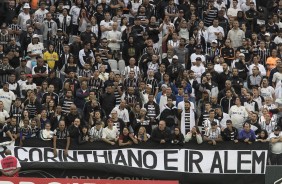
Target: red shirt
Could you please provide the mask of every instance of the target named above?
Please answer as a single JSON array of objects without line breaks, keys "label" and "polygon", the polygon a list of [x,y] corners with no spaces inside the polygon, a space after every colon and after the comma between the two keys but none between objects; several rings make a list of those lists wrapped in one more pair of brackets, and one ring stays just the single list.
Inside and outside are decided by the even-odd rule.
[{"label": "red shirt", "polygon": [[[17,158],[11,155],[9,155],[7,156],[0,161],[1,163],[0,165],[0,169],[6,172],[12,171],[20,167],[21,167],[21,166]],[[16,173],[11,177],[18,177],[19,175],[18,171],[17,173]]]}]

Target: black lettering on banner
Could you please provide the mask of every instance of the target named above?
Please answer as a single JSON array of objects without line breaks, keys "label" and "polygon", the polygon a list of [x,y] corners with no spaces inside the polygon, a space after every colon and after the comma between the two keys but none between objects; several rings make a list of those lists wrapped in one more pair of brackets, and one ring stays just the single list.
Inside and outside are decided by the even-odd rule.
[{"label": "black lettering on banner", "polygon": [[122,163],[124,166],[128,166],[127,165],[123,152],[123,150],[118,150],[115,161],[115,164],[119,165],[118,164],[118,163]]},{"label": "black lettering on banner", "polygon": [[137,155],[134,154],[132,150],[128,150],[128,165],[132,167],[132,162],[134,159],[135,164],[139,167],[141,168],[142,166],[142,159],[141,150],[139,150],[137,151]]},{"label": "black lettering on banner", "polygon": [[224,173],[236,173],[236,170],[229,170],[228,167],[228,151],[224,151]]},{"label": "black lettering on banner", "polygon": [[183,153],[185,153],[184,162],[184,172],[188,172],[188,154],[189,154],[188,150],[184,150],[186,151]]},{"label": "black lettering on banner", "polygon": [[[157,158],[156,154],[152,151],[145,151],[143,155],[143,164],[146,168],[151,169],[152,169],[156,168],[157,164]],[[153,158],[147,161],[147,156],[149,156],[149,155],[153,157]],[[151,166],[147,164],[150,163],[151,163]]]},{"label": "black lettering on banner", "polygon": [[68,154],[67,156],[63,155],[65,156],[63,157],[65,162],[69,161],[67,160],[73,160],[71,161],[77,162],[78,161],[77,156],[77,151],[72,151],[73,154],[72,157]]},{"label": "black lettering on banner", "polygon": [[214,173],[214,171],[216,168],[220,170],[218,171],[221,173],[223,173],[222,165],[220,156],[218,151],[215,151],[213,160],[211,168],[210,173]]},{"label": "black lettering on banner", "polygon": [[255,170],[256,162],[259,165],[261,162],[261,171],[262,175],[265,171],[264,172],[265,166],[265,160],[266,154],[265,156],[265,151],[262,151],[260,155],[261,156],[258,156],[256,151],[252,151],[252,173],[256,173]]},{"label": "black lettering on banner", "polygon": [[108,151],[107,154],[108,152],[108,162],[111,164],[113,164],[112,151]]},{"label": "black lettering on banner", "polygon": [[[99,162],[98,157],[103,157],[105,161],[104,163],[108,164],[108,156],[107,151],[103,151],[103,154],[102,155],[98,155],[97,152],[98,151],[93,151],[94,162],[98,163]],[[110,150],[109,152],[111,152]]]},{"label": "black lettering on banner", "polygon": [[[51,148],[44,148],[44,161],[47,162],[57,162],[57,161],[54,156],[53,151],[53,149]],[[48,154],[53,155],[51,157],[49,156],[48,155]]]},{"label": "black lettering on banner", "polygon": [[[35,148],[31,148],[29,151],[29,160],[32,161],[36,161],[40,162],[43,161],[43,157],[41,149]],[[37,154],[33,152],[38,152],[38,160],[33,160],[36,158],[32,158]]]},{"label": "black lettering on banner", "polygon": [[178,170],[178,167],[168,166],[169,161],[170,162],[174,162],[176,166],[177,164],[178,166],[178,160],[177,158],[171,159],[168,158],[168,155],[171,154],[178,154],[178,150],[164,150],[164,169],[167,170]]},{"label": "black lettering on banner", "polygon": [[88,162],[88,158],[87,155],[92,153],[92,151],[78,151],[77,154],[79,155],[83,155],[84,159],[84,162]]},{"label": "black lettering on banner", "polygon": [[60,162],[63,162],[63,150],[58,150],[58,152],[57,157],[58,157]]},{"label": "black lettering on banner", "polygon": [[251,163],[251,160],[242,160],[242,155],[250,155],[251,153],[251,151],[238,151],[238,156],[237,163],[238,161],[237,166],[237,173],[251,173],[251,171],[249,170],[242,170],[242,164],[246,164]]},{"label": "black lettering on banner", "polygon": [[[19,161],[25,161],[25,162],[29,160],[27,158],[21,159],[19,157],[18,151],[21,150],[25,151],[23,152],[28,152],[25,148],[21,147],[15,147],[14,150],[15,157],[17,157]],[[2,157],[5,158],[5,155]],[[4,155],[4,152],[3,153]]]},{"label": "black lettering on banner", "polygon": [[[199,164],[203,159],[203,156],[201,152],[193,150],[190,150],[189,153],[189,172],[193,172],[193,163],[197,168],[199,173],[202,173],[202,170]],[[199,158],[198,159],[194,159],[194,155],[198,155]]]}]

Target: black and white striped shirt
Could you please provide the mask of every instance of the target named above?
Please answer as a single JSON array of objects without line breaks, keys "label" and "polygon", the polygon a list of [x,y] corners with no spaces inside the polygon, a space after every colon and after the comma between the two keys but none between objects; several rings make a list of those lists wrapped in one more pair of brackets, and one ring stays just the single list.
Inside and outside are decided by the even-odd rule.
[{"label": "black and white striped shirt", "polygon": [[10,115],[12,117],[16,117],[16,121],[18,126],[19,124],[20,123],[23,110],[20,105],[20,107],[18,107],[14,105],[11,106]]},{"label": "black and white striped shirt", "polygon": [[267,59],[270,55],[270,51],[271,50],[267,49],[262,50],[260,47],[257,51],[258,55],[260,56],[261,64],[264,66],[266,66],[266,61]]},{"label": "black and white striped shirt", "polygon": [[70,111],[70,107],[74,102],[75,101],[71,98],[72,99],[64,98],[62,101],[61,105],[62,107],[62,113],[65,115],[69,113]]},{"label": "black and white striped shirt", "polygon": [[[17,24],[11,24],[7,27],[11,30],[16,31],[21,31],[21,27]],[[19,36],[16,34],[10,34],[10,35],[13,39],[14,37],[16,41],[18,40]]]}]

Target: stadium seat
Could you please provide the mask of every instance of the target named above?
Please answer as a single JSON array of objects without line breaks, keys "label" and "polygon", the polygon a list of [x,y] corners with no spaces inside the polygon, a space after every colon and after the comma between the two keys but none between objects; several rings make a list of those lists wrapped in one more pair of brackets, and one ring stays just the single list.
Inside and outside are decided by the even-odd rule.
[{"label": "stadium seat", "polygon": [[126,66],[125,65],[125,61],[123,60],[119,60],[118,64],[118,68],[121,74],[123,74]]},{"label": "stadium seat", "polygon": [[112,59],[109,59],[108,61],[109,65],[110,63],[111,69],[115,74],[119,74],[120,72],[118,69],[118,65],[116,60]]}]

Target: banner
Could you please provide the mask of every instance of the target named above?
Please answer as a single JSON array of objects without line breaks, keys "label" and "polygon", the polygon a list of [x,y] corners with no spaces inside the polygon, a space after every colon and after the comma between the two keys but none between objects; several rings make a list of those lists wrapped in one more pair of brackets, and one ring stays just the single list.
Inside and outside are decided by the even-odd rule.
[{"label": "banner", "polygon": [[[42,148],[20,147],[11,147],[7,147],[12,150],[13,154],[18,158],[20,162],[31,163],[41,163],[48,164],[61,162],[64,163],[82,163],[90,168],[94,164],[107,164],[133,168],[154,170],[159,171],[169,171],[185,173],[221,174],[265,174],[266,163],[267,159],[267,150],[204,150],[180,149],[137,149],[133,148],[125,149],[101,150],[70,150],[67,157],[65,157],[62,150],[58,150],[58,155],[55,159],[53,153],[53,148]],[[3,151],[0,155],[3,158]]]},{"label": "banner", "polygon": [[48,178],[20,178],[22,177],[14,178],[10,178],[6,177],[8,178],[0,178],[0,184],[43,184],[41,183],[48,184],[133,184],[131,183],[138,184],[178,184],[178,182],[176,181],[153,181],[127,180],[128,181],[120,180],[114,180],[116,181],[110,180],[102,180],[82,179],[68,179]]}]

